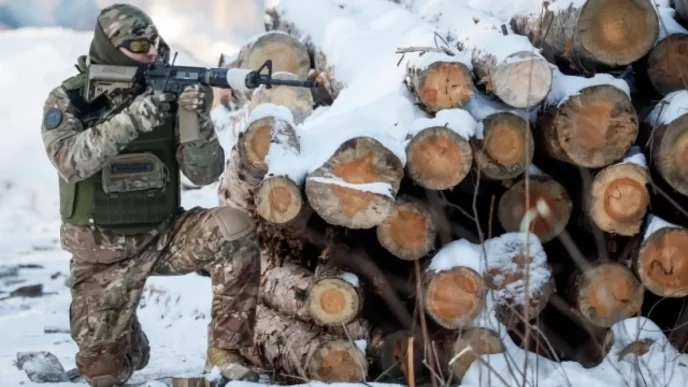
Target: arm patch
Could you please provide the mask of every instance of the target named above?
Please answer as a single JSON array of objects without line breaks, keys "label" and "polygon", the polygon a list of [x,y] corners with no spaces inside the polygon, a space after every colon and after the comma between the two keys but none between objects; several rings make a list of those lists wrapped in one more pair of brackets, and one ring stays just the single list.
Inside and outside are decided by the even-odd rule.
[{"label": "arm patch", "polygon": [[45,128],[49,130],[57,128],[61,124],[63,116],[62,112],[60,109],[53,107],[48,110],[44,115],[43,124]]}]

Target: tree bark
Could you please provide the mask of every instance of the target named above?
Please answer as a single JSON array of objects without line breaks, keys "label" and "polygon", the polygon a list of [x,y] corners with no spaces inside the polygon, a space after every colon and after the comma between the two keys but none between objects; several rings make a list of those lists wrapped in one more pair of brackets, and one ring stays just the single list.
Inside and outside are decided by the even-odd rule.
[{"label": "tree bark", "polygon": [[426,270],[423,277],[424,301],[425,309],[429,316],[440,325],[448,329],[456,329],[468,325],[480,312],[484,308],[487,289],[483,277],[473,269],[461,266],[457,266],[447,270],[440,271]]},{"label": "tree bark", "polygon": [[[573,95],[568,95],[548,107],[538,118],[538,144],[549,156],[564,162],[588,168],[597,168],[606,166],[620,159],[630,148],[637,138],[639,126],[637,113],[628,95],[612,85],[601,84],[582,88]],[[575,77],[565,77],[562,82],[576,82]]]},{"label": "tree bark", "polygon": [[682,20],[684,25],[688,25],[688,0],[674,0],[673,3],[674,7],[680,18]]},{"label": "tree bark", "polygon": [[654,107],[647,120],[653,128],[652,135],[652,158],[653,164],[660,176],[674,189],[683,195],[688,195],[688,151],[688,114],[684,114],[688,108],[688,91],[682,90],[667,95]]},{"label": "tree bark", "polygon": [[622,66],[632,64],[644,56],[652,49],[659,33],[659,21],[653,5],[650,0],[588,0],[584,2],[576,2],[568,7],[564,4],[545,12],[544,18],[539,12],[529,15],[514,15],[511,20],[511,26],[519,34],[527,36],[534,46],[543,48],[543,53],[550,63],[556,63],[556,59],[565,59],[575,71],[591,74],[600,68]]},{"label": "tree bark", "polygon": [[[526,202],[526,180],[522,179],[505,192],[499,200],[497,214],[501,225],[508,232],[517,232],[521,229],[522,221],[530,223],[528,230],[536,235],[543,244],[555,238],[566,228],[571,216],[573,204],[565,188],[551,177],[544,175],[529,176],[528,202]],[[536,207],[541,200],[549,210],[547,214],[541,213]]]},{"label": "tree bark", "polygon": [[398,157],[376,140],[368,137],[357,137],[342,143],[326,163],[309,173],[306,181],[305,190],[310,206],[328,223],[354,229],[369,229],[382,223],[391,213],[403,174],[402,164]]},{"label": "tree bark", "polygon": [[636,315],[640,313],[644,297],[644,289],[631,270],[624,266],[616,263],[610,263],[598,262],[582,270],[575,278],[573,290],[574,297],[578,310],[588,321],[597,326],[608,328],[622,320]]},{"label": "tree bark", "polygon": [[422,55],[420,61],[425,63],[408,66],[407,72],[410,91],[415,95],[416,99],[427,112],[434,113],[444,109],[457,108],[463,107],[470,99],[475,92],[472,75],[466,65],[457,60],[452,60],[451,56],[434,53],[423,53],[434,59],[424,59]]},{"label": "tree bark", "polygon": [[649,180],[649,175],[645,167],[629,162],[611,165],[600,171],[593,179],[590,195],[590,203],[588,207],[588,213],[595,224],[602,230],[609,233],[627,236],[632,236],[639,233],[649,205],[649,193],[646,186]]},{"label": "tree bark", "polygon": [[447,127],[434,126],[424,129],[417,133],[406,147],[408,176],[416,183],[425,188],[433,190],[442,190],[452,188],[460,183],[470,172],[473,156],[469,141]]},{"label": "tree bark", "polygon": [[382,224],[378,225],[376,230],[379,243],[388,251],[398,258],[405,260],[417,260],[429,253],[433,249],[436,236],[435,224],[429,211],[420,201],[410,197],[405,197],[398,200],[391,214]]},{"label": "tree bark", "polygon": [[688,296],[688,246],[688,230],[679,226],[665,223],[660,219],[653,216],[650,220],[641,246],[634,262],[634,266],[643,285],[651,292],[662,297],[677,298]]},{"label": "tree bark", "polygon": [[346,340],[340,339],[319,328],[279,314],[263,305],[258,305],[254,340],[261,356],[266,363],[263,367],[290,375],[299,376],[309,380],[315,380],[327,383],[346,382],[360,382],[366,378],[368,371],[368,363],[364,353],[353,344]]}]

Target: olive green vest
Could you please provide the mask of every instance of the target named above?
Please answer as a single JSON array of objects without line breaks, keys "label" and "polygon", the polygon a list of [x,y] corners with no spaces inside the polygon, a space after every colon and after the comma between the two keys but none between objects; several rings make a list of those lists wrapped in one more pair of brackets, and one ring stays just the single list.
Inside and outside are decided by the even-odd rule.
[{"label": "olive green vest", "polygon": [[[148,133],[142,133],[122,150],[114,160],[110,160],[101,171],[86,179],[76,183],[69,183],[59,177],[60,201],[60,211],[63,222],[76,225],[93,225],[127,235],[147,232],[161,226],[174,215],[181,211],[180,195],[179,166],[176,157],[177,142],[172,119]],[[85,130],[102,116],[110,106],[94,103],[90,105],[79,99],[85,84],[85,78],[83,73],[64,81],[62,86],[77,107],[77,116],[84,124]]]}]

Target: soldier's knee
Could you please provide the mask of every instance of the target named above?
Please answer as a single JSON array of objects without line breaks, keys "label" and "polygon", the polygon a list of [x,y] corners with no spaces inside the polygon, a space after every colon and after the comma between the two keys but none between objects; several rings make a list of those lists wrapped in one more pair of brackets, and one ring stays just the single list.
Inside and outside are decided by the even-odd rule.
[{"label": "soldier's knee", "polygon": [[211,230],[215,230],[224,241],[233,241],[241,239],[253,234],[256,228],[255,222],[249,218],[246,214],[236,209],[229,207],[218,207],[213,209],[205,225]]}]

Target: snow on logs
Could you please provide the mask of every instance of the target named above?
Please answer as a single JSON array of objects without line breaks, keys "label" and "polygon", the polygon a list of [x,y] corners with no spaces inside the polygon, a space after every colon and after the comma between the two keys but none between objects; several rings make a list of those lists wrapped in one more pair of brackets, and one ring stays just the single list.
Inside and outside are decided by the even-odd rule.
[{"label": "snow on logs", "polygon": [[652,163],[661,177],[674,189],[684,195],[688,195],[688,151],[688,113],[688,91],[680,90],[668,94],[656,105],[648,116],[647,121],[652,127]]},{"label": "snow on logs", "polygon": [[487,240],[481,245],[476,245],[462,239],[445,245],[433,258],[423,277],[423,294],[426,311],[433,320],[447,329],[456,329],[468,326],[485,309],[489,291],[491,300],[489,309],[493,309],[499,321],[508,326],[537,317],[546,304],[553,289],[551,272],[546,255],[540,242],[534,234],[518,233],[508,233]]},{"label": "snow on logs", "polygon": [[634,267],[643,285],[651,292],[662,297],[677,298],[688,296],[688,229],[665,221],[658,217],[652,215],[648,217],[648,222],[639,251],[634,262]]},{"label": "snow on logs", "polygon": [[643,57],[652,49],[659,34],[659,20],[651,0],[566,0],[547,3],[543,14],[543,3],[538,0],[525,0],[519,14],[511,14],[508,21],[518,34],[527,36],[534,45],[543,48],[543,55],[553,64],[558,59],[565,59],[573,68],[582,73],[593,73],[598,69],[605,66],[612,67],[629,65]]},{"label": "snow on logs", "polygon": [[538,117],[537,145],[551,157],[571,164],[589,168],[597,168],[606,166],[620,159],[625,155],[637,138],[639,129],[638,115],[632,103],[628,84],[623,80],[615,78],[607,74],[597,74],[593,77],[587,78],[562,74],[558,69],[554,69],[554,77],[552,89],[545,102],[545,107]]},{"label": "snow on logs", "polygon": [[[647,61],[647,73],[654,89],[662,95],[666,95],[672,92],[688,88],[688,43],[688,31],[674,20],[675,10],[666,6],[657,6],[657,10],[660,20],[660,32],[656,43],[649,54]],[[677,8],[680,1],[676,1]]]},{"label": "snow on logs", "polygon": [[420,0],[407,3],[408,8],[429,22],[437,25],[442,32],[442,36],[451,36],[449,43],[471,53],[471,61],[473,69],[479,83],[484,84],[487,90],[493,93],[508,105],[519,108],[532,107],[541,102],[549,92],[552,81],[552,73],[548,63],[526,37],[519,36],[510,31],[508,24],[476,10],[464,6],[459,2],[448,0]]}]

